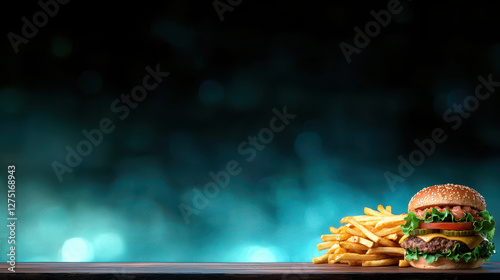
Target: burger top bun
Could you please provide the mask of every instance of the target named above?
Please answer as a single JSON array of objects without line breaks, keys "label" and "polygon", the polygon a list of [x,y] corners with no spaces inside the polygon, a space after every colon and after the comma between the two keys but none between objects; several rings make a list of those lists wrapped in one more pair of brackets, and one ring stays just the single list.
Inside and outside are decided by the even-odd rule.
[{"label": "burger top bun", "polygon": [[453,261],[443,257],[438,258],[437,260],[429,264],[424,258],[420,257],[418,260],[409,262],[411,266],[422,269],[471,269],[481,267],[483,263],[483,259],[479,258],[475,261],[469,260],[471,261],[467,262],[463,259],[458,262]]},{"label": "burger top bun", "polygon": [[486,203],[483,196],[473,189],[462,185],[446,184],[442,185],[437,185],[429,187],[423,189],[413,196],[408,205],[408,211],[412,212],[416,209],[435,206],[467,206],[475,208],[481,211],[486,210]]}]

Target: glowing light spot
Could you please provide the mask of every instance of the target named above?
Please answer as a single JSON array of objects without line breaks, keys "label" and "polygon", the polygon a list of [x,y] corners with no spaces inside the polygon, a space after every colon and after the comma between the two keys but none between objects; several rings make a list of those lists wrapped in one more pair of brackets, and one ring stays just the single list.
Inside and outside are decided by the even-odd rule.
[{"label": "glowing light spot", "polygon": [[93,249],[91,245],[86,241],[82,238],[76,237],[77,238],[72,238],[65,241],[62,247],[62,261],[67,262],[84,262],[93,260]]},{"label": "glowing light spot", "polygon": [[255,246],[251,246],[253,247],[249,247],[246,251],[246,257],[247,261],[252,262],[276,262],[276,260],[275,256],[272,251],[267,248],[263,247]]}]

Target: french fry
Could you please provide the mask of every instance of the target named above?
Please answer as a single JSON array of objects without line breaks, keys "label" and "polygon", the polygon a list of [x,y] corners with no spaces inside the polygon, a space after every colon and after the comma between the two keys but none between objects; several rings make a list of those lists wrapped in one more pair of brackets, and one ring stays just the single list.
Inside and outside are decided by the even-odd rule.
[{"label": "french fry", "polygon": [[406,216],[407,218],[407,213],[402,213],[404,214],[397,215],[391,214],[391,216],[385,216],[383,220],[400,220],[405,218]]},{"label": "french fry", "polygon": [[341,219],[342,225],[337,228],[333,226],[329,227],[330,234],[321,235],[322,243],[317,244],[318,250],[328,250],[322,255],[311,259],[313,263],[327,263],[331,264],[340,263],[347,264],[351,266],[375,266],[392,265],[409,266],[408,262],[404,260],[405,249],[401,248],[398,242],[404,235],[400,226],[406,223],[405,218],[407,214],[396,215],[392,214],[391,206],[384,207],[380,204],[376,210],[366,207],[364,209],[365,215],[352,216],[348,216]]},{"label": "french fry", "polygon": [[406,267],[410,266],[410,263],[407,261],[403,259],[404,260],[399,260],[399,262],[398,266],[401,267]]},{"label": "french fry", "polygon": [[402,217],[401,220],[383,220],[376,223],[375,228],[377,229],[388,228],[402,225],[406,224],[406,222]]},{"label": "french fry", "polygon": [[363,261],[362,266],[387,266],[391,265],[398,264],[398,263],[400,259],[396,258],[391,258],[393,259],[385,259],[369,261]]},{"label": "french fry", "polygon": [[337,263],[337,262],[341,260],[341,258],[346,254],[331,254],[328,258],[328,263],[331,264]]},{"label": "french fry", "polygon": [[317,249],[319,250],[323,250],[331,248],[334,244],[339,244],[339,241],[327,241],[329,242],[325,242],[319,243],[317,245]]},{"label": "french fry", "polygon": [[377,247],[375,248],[370,248],[367,252],[367,254],[377,254],[392,253],[402,255],[406,254],[405,253],[405,249],[400,247]]},{"label": "french fry", "polygon": [[335,254],[342,254],[347,253],[347,250],[343,248],[338,248],[335,252]]},{"label": "french fry", "polygon": [[358,222],[365,222],[378,221],[376,222],[383,220],[387,218],[386,216],[372,216],[364,215],[361,215],[357,216],[349,216],[342,218],[340,222],[343,223],[349,223],[348,220],[348,219],[352,219]]},{"label": "french fry", "polygon": [[331,241],[335,241],[335,236],[338,234],[329,234],[325,235],[321,235],[321,240],[322,242]]},{"label": "french fry", "polygon": [[339,254],[346,253],[347,251],[346,249],[339,247],[335,249],[331,254],[335,255],[333,254]]},{"label": "french fry", "polygon": [[345,233],[341,233],[339,234],[333,234],[321,235],[321,239],[323,242],[330,241],[340,241],[347,240],[350,236],[350,235]]},{"label": "french fry", "polygon": [[385,209],[382,205],[379,205],[377,208],[377,210],[385,216],[391,216],[394,214],[392,214]]},{"label": "french fry", "polygon": [[377,211],[367,207],[364,208],[364,213],[369,216],[383,216],[383,214]]},{"label": "french fry", "polygon": [[348,222],[350,223],[362,232],[371,240],[376,243],[377,243],[380,241],[380,237],[376,235],[370,231],[365,227],[353,219],[350,219],[349,217]]},{"label": "french fry", "polygon": [[326,252],[329,254],[334,254],[338,248],[341,248],[339,244],[335,244]]},{"label": "french fry", "polygon": [[363,221],[359,222],[359,223],[365,226],[370,226],[374,227],[376,225],[380,222],[382,221]]},{"label": "french fry", "polygon": [[403,257],[398,253],[399,254],[391,253],[385,253],[387,256],[395,258],[393,257]]},{"label": "french fry", "polygon": [[330,226],[330,232],[333,234],[337,234],[339,230],[336,228],[332,226]]},{"label": "french fry", "polygon": [[346,233],[346,230],[353,227],[352,226],[351,224],[346,224],[341,226],[338,229],[338,230],[337,234]]},{"label": "french fry", "polygon": [[346,230],[346,234],[347,233],[354,236],[359,236],[365,238],[367,238],[365,234],[363,233],[358,229],[354,228],[355,229],[347,228]]},{"label": "french fry", "polygon": [[369,260],[377,260],[382,259],[387,256],[380,254],[364,254],[348,253],[344,253],[341,259],[344,260],[364,261]]},{"label": "french fry", "polygon": [[314,257],[312,258],[312,262],[315,264],[324,263],[328,261],[329,254],[327,253],[324,254],[318,257]]},{"label": "french fry", "polygon": [[374,246],[374,243],[371,241],[362,237],[356,236],[352,236],[348,238],[347,241],[360,244],[365,246],[371,248]]},{"label": "french fry", "polygon": [[370,225],[364,225],[366,229],[368,229],[370,232],[374,233],[378,231],[378,230],[375,229],[374,226]]},{"label": "french fry", "polygon": [[359,236],[350,236],[346,241],[354,243],[359,243]]},{"label": "french fry", "polygon": [[367,250],[358,250],[350,249],[349,252],[350,253],[365,254]]},{"label": "french fry", "polygon": [[384,237],[390,240],[395,241],[398,239],[398,235],[396,233],[390,234]]},{"label": "french fry", "polygon": [[402,236],[402,230],[400,226],[396,226],[396,227],[389,228],[385,228],[375,232],[375,234],[381,237],[382,237],[386,236],[390,234],[397,233],[399,235],[400,232]]},{"label": "french fry", "polygon": [[364,245],[359,244],[346,241],[341,241],[340,243],[340,247],[347,249],[354,250],[366,250],[370,249],[370,248]]},{"label": "french fry", "polygon": [[367,239],[360,237],[359,240],[359,244],[363,245],[367,247],[372,248],[374,245],[375,244],[371,241]]},{"label": "french fry", "polygon": [[379,242],[379,244],[387,247],[400,247],[400,245],[399,244],[389,240],[385,238],[381,238]]},{"label": "french fry", "polygon": [[391,214],[391,216],[384,216],[383,219],[377,220],[380,221],[399,221],[404,220],[405,217],[407,217],[407,214],[395,215]]}]

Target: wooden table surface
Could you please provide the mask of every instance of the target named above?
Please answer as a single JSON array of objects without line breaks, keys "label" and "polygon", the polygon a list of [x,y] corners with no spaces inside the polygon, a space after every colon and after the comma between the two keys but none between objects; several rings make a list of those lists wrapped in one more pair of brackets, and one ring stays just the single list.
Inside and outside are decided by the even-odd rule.
[{"label": "wooden table surface", "polygon": [[16,273],[8,271],[8,263],[0,264],[0,279],[110,279],[121,280],[144,279],[235,279],[239,278],[264,280],[269,279],[294,279],[298,280],[329,279],[383,279],[392,278],[397,279],[401,278],[412,279],[491,279],[500,279],[500,263],[485,263],[481,268],[469,270],[423,270],[410,267],[400,268],[396,266],[382,267],[357,267],[340,264],[331,265],[327,264],[297,263],[16,263]]}]

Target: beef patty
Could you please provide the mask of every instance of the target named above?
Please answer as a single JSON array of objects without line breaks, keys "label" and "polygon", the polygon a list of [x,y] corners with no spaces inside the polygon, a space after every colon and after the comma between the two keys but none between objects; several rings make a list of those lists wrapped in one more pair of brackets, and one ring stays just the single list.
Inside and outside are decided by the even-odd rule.
[{"label": "beef patty", "polygon": [[[424,253],[432,253],[430,254],[446,252],[448,250],[452,250],[458,242],[460,244],[459,251],[461,253],[468,252],[472,250],[464,243],[460,241],[451,240],[441,237],[437,237],[427,242],[419,238],[413,236],[409,236],[400,244],[402,248],[407,249],[417,247],[417,250]],[[483,241],[479,246],[487,246],[487,241]]]}]

